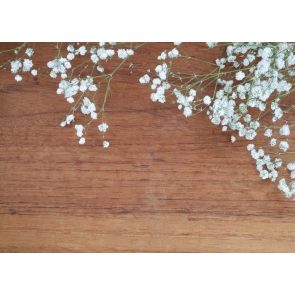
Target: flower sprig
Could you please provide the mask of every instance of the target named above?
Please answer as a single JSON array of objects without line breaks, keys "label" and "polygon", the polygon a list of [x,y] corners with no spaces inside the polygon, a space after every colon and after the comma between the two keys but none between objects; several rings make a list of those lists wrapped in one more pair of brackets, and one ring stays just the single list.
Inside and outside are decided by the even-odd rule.
[{"label": "flower sprig", "polygon": [[[291,130],[295,125],[281,119],[295,108],[295,103],[287,100],[294,90],[295,62],[295,43],[263,43],[259,42],[223,44],[212,42],[207,43],[209,49],[219,46],[224,54],[213,62],[203,61],[213,69],[206,73],[186,72],[174,71],[174,60],[181,58],[187,59],[192,63],[201,60],[191,56],[181,49],[181,42],[175,42],[174,47],[169,51],[165,50],[157,58],[163,62],[155,68],[156,75],[152,79],[147,73],[138,80],[143,84],[149,84],[153,91],[150,97],[152,101],[164,103],[168,97],[176,97],[171,101],[178,104],[178,109],[183,111],[185,118],[200,112],[206,112],[210,121],[216,125],[221,125],[222,131],[231,133],[230,137],[231,142],[235,142],[237,137],[243,137],[247,140],[253,141],[259,133],[271,138],[266,146],[255,149],[254,143],[247,146],[252,156],[256,161],[256,165],[259,175],[262,179],[270,179],[275,182],[279,174],[278,169],[284,166],[289,172],[291,180],[295,178],[295,164],[293,169],[294,160],[289,159],[295,152],[295,148],[289,137]],[[290,197],[295,194],[295,181],[288,184],[283,177],[279,182],[278,188],[284,192],[286,197]],[[280,130],[276,136],[274,130]],[[208,94],[208,88],[213,92]],[[206,88],[207,94],[203,94]]]},{"label": "flower sprig", "polygon": [[31,72],[32,76],[36,76],[38,72],[37,70],[33,68],[34,65],[32,59],[31,59],[34,53],[35,42],[31,46],[29,43],[25,42],[20,45],[14,48],[9,49],[1,51],[0,54],[13,53],[13,55],[11,59],[10,57],[7,61],[0,65],[0,69],[1,68],[5,69],[10,66],[11,73],[15,75],[15,80],[19,83],[22,79],[22,74],[26,72]]},{"label": "flower sprig", "polygon": [[[130,45],[114,42],[104,43],[106,42],[100,42],[95,45],[88,44],[82,45],[77,43],[67,45],[65,54],[63,53],[62,44],[57,44],[58,53],[55,59],[48,62],[47,66],[51,69],[50,74],[51,78],[57,78],[59,75],[61,79],[57,89],[57,94],[62,94],[66,98],[67,102],[74,105],[61,123],[62,128],[70,124],[75,121],[75,113],[79,108],[82,114],[90,116],[90,120],[85,124],[74,124],[80,144],[84,144],[86,141],[85,136],[86,132],[92,121],[97,120],[99,115],[101,115],[101,124],[98,125],[98,130],[104,134],[109,127],[104,119],[105,107],[111,88],[111,82],[116,72],[127,62],[131,64],[131,58],[136,50],[144,44],[135,45]],[[99,89],[105,87],[102,103],[99,106],[96,100]],[[104,140],[102,145],[105,149],[109,146],[109,142]],[[111,69],[110,65],[111,61],[117,65]]]}]

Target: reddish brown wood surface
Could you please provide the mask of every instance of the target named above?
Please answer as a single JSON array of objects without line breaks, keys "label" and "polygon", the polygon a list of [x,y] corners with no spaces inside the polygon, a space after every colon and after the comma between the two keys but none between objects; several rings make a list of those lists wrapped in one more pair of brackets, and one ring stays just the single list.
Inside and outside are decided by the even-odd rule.
[{"label": "reddish brown wood surface", "polygon": [[[61,129],[59,125],[71,107],[62,96],[56,94],[58,80],[50,78],[46,72],[36,79],[31,75],[24,75],[23,81],[17,83],[9,70],[0,72],[0,252],[293,252],[295,248],[295,202],[286,199],[274,185],[259,178],[253,161],[249,156],[245,142],[241,141],[231,144],[228,133],[222,133],[219,126],[212,125],[204,113],[186,119],[175,105],[155,103],[149,98],[151,92],[150,88],[139,84],[138,79],[150,68],[152,72],[158,62],[157,55],[172,45],[157,43],[151,43],[139,49],[133,58],[134,68],[132,75],[128,66],[119,70],[112,84],[112,93],[107,102],[105,119],[109,126],[105,139],[111,143],[108,149],[102,149],[102,136],[98,131],[96,121],[89,129],[84,146],[79,145],[72,125]],[[55,57],[54,44],[38,44],[33,61],[40,68]],[[213,61],[216,57],[213,51],[204,50],[204,44],[187,44],[188,50]],[[2,44],[1,48],[10,48],[11,44]]]}]

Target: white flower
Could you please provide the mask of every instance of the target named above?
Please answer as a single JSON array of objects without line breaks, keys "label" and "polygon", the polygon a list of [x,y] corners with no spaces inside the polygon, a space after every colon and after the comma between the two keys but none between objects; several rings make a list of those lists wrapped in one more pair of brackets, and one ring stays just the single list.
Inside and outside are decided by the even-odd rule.
[{"label": "white flower", "polygon": [[275,168],[280,168],[282,165],[282,160],[277,158],[276,158],[274,162],[275,166]]},{"label": "white flower", "polygon": [[175,47],[174,49],[169,52],[168,51],[168,55],[170,58],[174,58],[179,56],[179,52]]},{"label": "white flower", "polygon": [[284,141],[281,141],[279,147],[281,149],[285,152],[288,150],[289,146],[288,142]]},{"label": "white flower", "polygon": [[182,42],[174,42],[175,47],[176,46],[179,46]]},{"label": "white flower", "polygon": [[90,90],[88,91],[97,91],[98,88],[97,87],[95,84],[91,84],[93,85],[90,85],[88,89]]},{"label": "white flower", "polygon": [[286,123],[284,126],[280,128],[280,135],[285,135],[286,136],[290,135],[290,129],[288,125]]},{"label": "white flower", "polygon": [[239,129],[239,136],[242,137],[246,135],[246,129],[242,127],[242,128]]},{"label": "white flower", "polygon": [[67,58],[69,60],[73,60],[75,56],[73,53],[68,53]]},{"label": "white flower", "polygon": [[98,66],[97,69],[99,72],[104,72],[104,68],[100,66]]},{"label": "white flower", "polygon": [[125,49],[119,49],[118,52],[118,57],[122,59],[126,59],[128,56],[128,54]]},{"label": "white flower", "polygon": [[145,74],[144,76],[139,79],[139,82],[142,84],[149,83],[150,79],[149,75]]},{"label": "white flower", "polygon": [[233,136],[231,136],[231,141],[232,143],[236,141],[236,138]]},{"label": "white flower", "polygon": [[85,54],[87,51],[85,47],[86,46],[81,46],[78,50],[78,51],[80,54],[81,55],[85,55]]},{"label": "white flower", "polygon": [[249,65],[250,62],[249,61],[247,58],[245,58],[242,63],[243,63],[243,64],[245,67]]},{"label": "white flower", "polygon": [[34,54],[34,50],[31,48],[27,48],[25,53],[30,57]]},{"label": "white flower", "polygon": [[258,153],[259,157],[263,157],[264,155],[264,151],[261,147],[258,151]]},{"label": "white flower", "polygon": [[101,132],[106,132],[106,131],[109,126],[105,123],[103,123],[99,125],[98,128]]},{"label": "white flower", "polygon": [[62,127],[66,126],[67,122],[66,121],[62,121],[60,124],[61,128]]},{"label": "white flower", "polygon": [[73,122],[74,118],[74,115],[70,114],[72,115],[67,116],[66,120],[67,124],[70,124],[72,120]]},{"label": "white flower", "polygon": [[250,128],[252,128],[256,130],[260,125],[261,124],[257,121],[254,121],[250,122],[250,126],[249,124]]},{"label": "white flower", "polygon": [[90,117],[91,115],[91,118],[96,120],[97,118],[97,113],[95,112],[91,112]]},{"label": "white flower", "polygon": [[270,155],[264,155],[263,159],[265,162],[269,162],[271,160]]},{"label": "white flower", "polygon": [[84,97],[83,101],[83,105],[81,107],[81,112],[84,114],[91,114],[91,113],[96,111],[96,107],[94,103],[93,103],[86,97]]},{"label": "white flower", "polygon": [[283,116],[283,112],[281,108],[279,108],[279,107],[275,109],[274,113],[276,118],[279,119]]},{"label": "white flower", "polygon": [[247,58],[249,61],[250,62],[254,61],[256,57],[256,56],[252,54],[248,54],[247,57]]},{"label": "white flower", "polygon": [[256,167],[256,168],[258,171],[262,171],[263,170],[263,166],[261,164],[257,164]]},{"label": "white flower", "polygon": [[240,71],[236,73],[236,80],[240,81],[240,80],[244,79],[245,75],[244,72]]},{"label": "white flower", "polygon": [[105,141],[103,143],[103,147],[106,148],[109,146],[109,142]]},{"label": "white flower", "polygon": [[85,138],[83,137],[81,137],[79,141],[79,144],[84,144],[85,142]]},{"label": "white flower", "polygon": [[272,146],[275,146],[276,144],[276,139],[274,138],[272,138],[270,142],[271,147]]},{"label": "white flower", "polygon": [[286,179],[281,179],[279,182],[278,188],[284,192],[284,193],[288,193],[289,192],[289,188],[285,180]]},{"label": "white flower", "polygon": [[98,55],[100,59],[105,60],[107,59],[108,55],[105,49],[103,48],[99,48],[97,51],[97,55]]},{"label": "white flower", "polygon": [[250,114],[246,114],[244,118],[244,121],[249,123],[251,120],[252,119]]},{"label": "white flower", "polygon": [[161,64],[163,65],[158,65],[155,69],[155,70],[158,74],[159,78],[162,80],[166,80],[166,76],[168,68],[167,64],[165,63]]},{"label": "white flower", "polygon": [[92,54],[91,57],[92,62],[95,64],[99,61],[99,58],[96,54]]},{"label": "white flower", "polygon": [[270,129],[266,129],[265,133],[264,134],[265,136],[270,137],[272,136],[272,130]]},{"label": "white flower", "polygon": [[184,109],[184,110],[183,114],[187,117],[191,116],[192,114],[192,112],[191,108],[186,106]]},{"label": "white flower", "polygon": [[216,46],[218,42],[206,42],[207,46],[210,48],[212,48]]},{"label": "white flower", "polygon": [[287,164],[287,168],[290,170],[295,170],[295,162],[292,162]]},{"label": "white flower", "polygon": [[247,105],[243,103],[242,102],[239,106],[239,110],[243,113],[247,113]]},{"label": "white flower", "polygon": [[284,91],[288,92],[291,89],[292,85],[291,83],[288,83],[284,80],[283,80],[279,82],[277,86],[277,91],[280,92]]},{"label": "white flower", "polygon": [[190,89],[189,94],[191,96],[195,97],[196,95],[196,91],[194,89]]},{"label": "white flower", "polygon": [[32,60],[26,59],[24,59],[23,64],[23,72],[25,72],[30,71],[30,70],[33,65]]},{"label": "white flower", "polygon": [[250,129],[248,130],[247,130],[245,135],[247,140],[253,140],[257,134],[255,131],[256,130]]},{"label": "white flower", "polygon": [[[64,64],[65,68],[67,69],[71,68],[71,63],[69,61],[65,61]],[[61,73],[64,73],[62,72],[64,71],[60,70]]]},{"label": "white flower", "polygon": [[33,69],[31,72],[32,75],[35,76],[37,75],[37,70]]},{"label": "white flower", "polygon": [[271,162],[266,162],[267,168],[269,171],[273,171],[275,167],[275,165]]},{"label": "white flower", "polygon": [[129,56],[134,55],[134,51],[131,49],[127,49],[126,51]]},{"label": "white flower", "polygon": [[267,170],[261,170],[260,173],[260,177],[263,179],[267,179],[269,176],[269,174]]},{"label": "white flower", "polygon": [[216,61],[215,61],[217,66],[218,66],[222,69],[225,67],[224,64],[226,61],[226,59],[224,58],[220,59],[216,59]]},{"label": "white flower", "polygon": [[203,100],[204,104],[209,105],[211,102],[211,98],[209,96],[205,96]]},{"label": "white flower", "polygon": [[251,153],[252,158],[257,160],[259,157],[259,156],[255,149],[253,149],[252,148]]},{"label": "white flower", "polygon": [[235,62],[236,56],[229,56],[227,59],[227,61],[232,63]]},{"label": "white flower", "polygon": [[15,78],[15,80],[19,82],[20,80],[21,82],[22,78],[20,75],[16,75]]},{"label": "white flower", "polygon": [[50,73],[50,75],[52,78],[56,78],[57,76],[57,75],[56,71],[52,70]]},{"label": "white flower", "polygon": [[[109,57],[112,57],[115,53],[115,51],[111,49],[107,49],[106,52]],[[127,53],[128,53],[128,52],[127,51]]]},{"label": "white flower", "polygon": [[69,52],[74,52],[75,49],[74,49],[73,45],[69,45],[68,44],[67,49]]},{"label": "white flower", "polygon": [[22,63],[18,60],[14,60],[16,61],[12,61],[11,64],[11,72],[15,74],[16,72],[17,74],[17,72],[22,65]]},{"label": "white flower", "polygon": [[166,51],[162,52],[160,56],[158,56],[158,60],[165,60],[167,56],[166,52],[164,52]]},{"label": "white flower", "polygon": [[166,80],[166,71],[161,71],[159,74],[159,76],[162,80]]},{"label": "white flower", "polygon": [[47,64],[47,65],[49,68],[53,68],[55,64],[55,62],[53,61],[49,61]]},{"label": "white flower", "polygon": [[84,128],[83,125],[79,124],[77,124],[76,123],[75,128],[77,131],[77,136],[79,137],[83,136],[83,132]]},{"label": "white flower", "polygon": [[68,97],[67,100],[69,103],[73,103],[74,102],[74,98],[72,97]]}]

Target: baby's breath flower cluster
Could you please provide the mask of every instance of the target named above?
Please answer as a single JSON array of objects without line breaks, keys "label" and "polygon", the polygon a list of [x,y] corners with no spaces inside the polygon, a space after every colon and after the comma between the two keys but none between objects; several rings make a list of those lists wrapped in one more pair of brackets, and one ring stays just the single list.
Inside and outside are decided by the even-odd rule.
[{"label": "baby's breath flower cluster", "polygon": [[[222,131],[231,131],[230,139],[233,144],[237,137],[243,137],[247,140],[253,141],[259,133],[270,139],[265,145],[255,149],[254,143],[246,146],[256,162],[256,166],[259,176],[263,179],[269,179],[274,182],[277,180],[279,173],[278,169],[284,166],[291,179],[295,179],[295,164],[288,158],[295,153],[290,137],[291,130],[295,125],[281,119],[295,108],[295,104],[288,102],[289,94],[294,91],[295,61],[295,43],[262,43],[258,42],[246,43],[219,44],[215,42],[207,42],[208,48],[219,46],[224,49],[225,55],[215,60],[215,63],[205,62],[211,65],[212,71],[206,74],[175,72],[172,66],[175,58],[185,58],[193,62],[197,59],[187,55],[181,47],[181,42],[174,42],[174,48],[169,51],[165,50],[157,57],[161,62],[155,69],[155,77],[153,78],[146,74],[138,80],[142,84],[150,84],[152,92],[150,97],[152,101],[164,103],[167,97],[172,95],[185,117],[189,117],[198,112],[206,112],[211,122],[216,125],[221,125]],[[288,183],[283,177],[279,182],[278,188],[283,191],[288,198],[295,194],[295,182]],[[211,94],[204,91],[211,86]]]},{"label": "baby's breath flower cluster", "polygon": [[34,53],[34,49],[35,43],[31,48],[27,42],[23,43],[19,46],[15,48],[6,50],[1,52],[0,53],[13,52],[14,54],[12,58],[7,61],[3,64],[0,65],[0,68],[6,69],[7,65],[8,67],[10,66],[11,73],[15,75],[15,80],[19,83],[22,79],[22,74],[26,72],[31,72],[32,75],[35,76],[37,75],[37,70],[33,68],[34,64],[31,58]]},{"label": "baby's breath flower cluster", "polygon": [[[100,113],[102,122],[97,129],[104,134],[109,126],[104,120],[104,114],[105,106],[110,89],[111,80],[116,71],[120,69],[126,61],[130,61],[130,57],[134,55],[134,52],[140,45],[133,47],[115,42],[100,42],[94,46],[89,45],[71,44],[68,45],[64,54],[62,54],[62,45],[57,45],[58,53],[56,58],[48,62],[47,66],[50,70],[50,76],[53,78],[60,76],[60,81],[56,93],[64,96],[68,103],[75,104],[60,125],[64,127],[76,121],[76,112],[79,108],[82,114],[90,116],[90,120],[85,124],[75,124],[76,133],[79,139],[79,144],[84,144],[86,141],[85,136],[87,129],[93,120],[97,120]],[[106,89],[104,95],[103,101],[99,107],[96,102],[97,95],[99,88],[106,83]],[[110,60],[115,60],[116,65],[111,72],[106,73],[105,66],[107,61],[110,66]],[[108,141],[103,141],[102,145],[106,149],[109,145]],[[76,64],[76,60],[81,63]]]},{"label": "baby's breath flower cluster", "polygon": [[[216,125],[220,125],[223,132],[228,132],[231,143],[235,143],[239,137],[246,141],[252,141],[247,146],[250,156],[255,160],[257,173],[263,179],[278,183],[278,188],[289,198],[295,194],[295,159],[291,159],[295,152],[294,141],[291,137],[295,122],[293,122],[295,107],[292,97],[294,91],[295,67],[295,43],[263,43],[259,42],[241,43],[227,43],[207,42],[208,50],[218,50],[223,53],[214,61],[204,61],[186,53],[181,42],[174,42],[169,50],[163,50],[157,57],[158,63],[152,78],[149,71],[138,79],[141,84],[149,84],[152,91],[150,98],[153,102],[164,103],[173,96],[172,102],[177,104],[178,109],[187,118],[201,112],[207,114],[209,121]],[[71,109],[59,125],[63,126],[72,125],[81,145],[85,144],[87,131],[92,121],[102,118],[97,127],[104,136],[109,126],[105,121],[105,108],[114,75],[127,61],[133,67],[131,59],[137,49],[145,43],[135,46],[114,42],[99,42],[93,45],[74,43],[65,45],[57,44],[57,56],[47,63],[47,70],[51,78],[58,80],[57,94],[63,96],[67,102],[71,104]],[[36,44],[24,43],[17,47],[0,52],[4,54],[12,52],[13,56],[0,66],[14,75],[16,81],[20,82],[24,73],[30,73],[34,76],[39,74],[32,59]],[[180,59],[193,63],[205,62],[210,70],[205,73],[175,71]],[[104,139],[101,145],[105,148],[109,147],[109,142]],[[89,121],[81,125],[81,116]],[[102,99],[98,99],[102,91]]]}]

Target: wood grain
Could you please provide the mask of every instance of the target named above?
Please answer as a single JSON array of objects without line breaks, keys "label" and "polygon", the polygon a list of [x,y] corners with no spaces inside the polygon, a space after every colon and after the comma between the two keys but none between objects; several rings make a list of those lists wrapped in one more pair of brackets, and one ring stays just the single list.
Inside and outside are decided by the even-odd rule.
[{"label": "wood grain", "polygon": [[[97,128],[96,122],[89,128],[84,146],[79,145],[73,126],[62,128],[58,125],[71,108],[62,96],[56,94],[58,80],[50,78],[46,72],[36,79],[28,73],[19,84],[8,70],[0,70],[0,252],[295,252],[295,203],[285,198],[272,183],[259,179],[254,163],[246,149],[246,142],[240,141],[230,144],[230,134],[221,132],[219,127],[210,123],[206,115],[202,114],[186,119],[174,104],[153,103],[150,98],[150,88],[139,84],[138,79],[149,69],[153,70],[157,64],[157,57],[164,49],[173,48],[169,43],[151,43],[138,50],[132,60],[134,67],[132,75],[127,65],[119,70],[112,84],[112,92],[107,103],[105,119],[110,127],[104,138],[111,143],[108,149],[101,148],[103,139]],[[55,57],[54,44],[36,43],[35,67],[41,67]],[[217,52],[205,50],[205,44],[191,43],[186,45],[189,52],[213,61]],[[2,43],[0,49],[13,47],[8,43]],[[191,67],[183,62],[182,67]],[[1,55],[1,63],[6,55]]]}]

